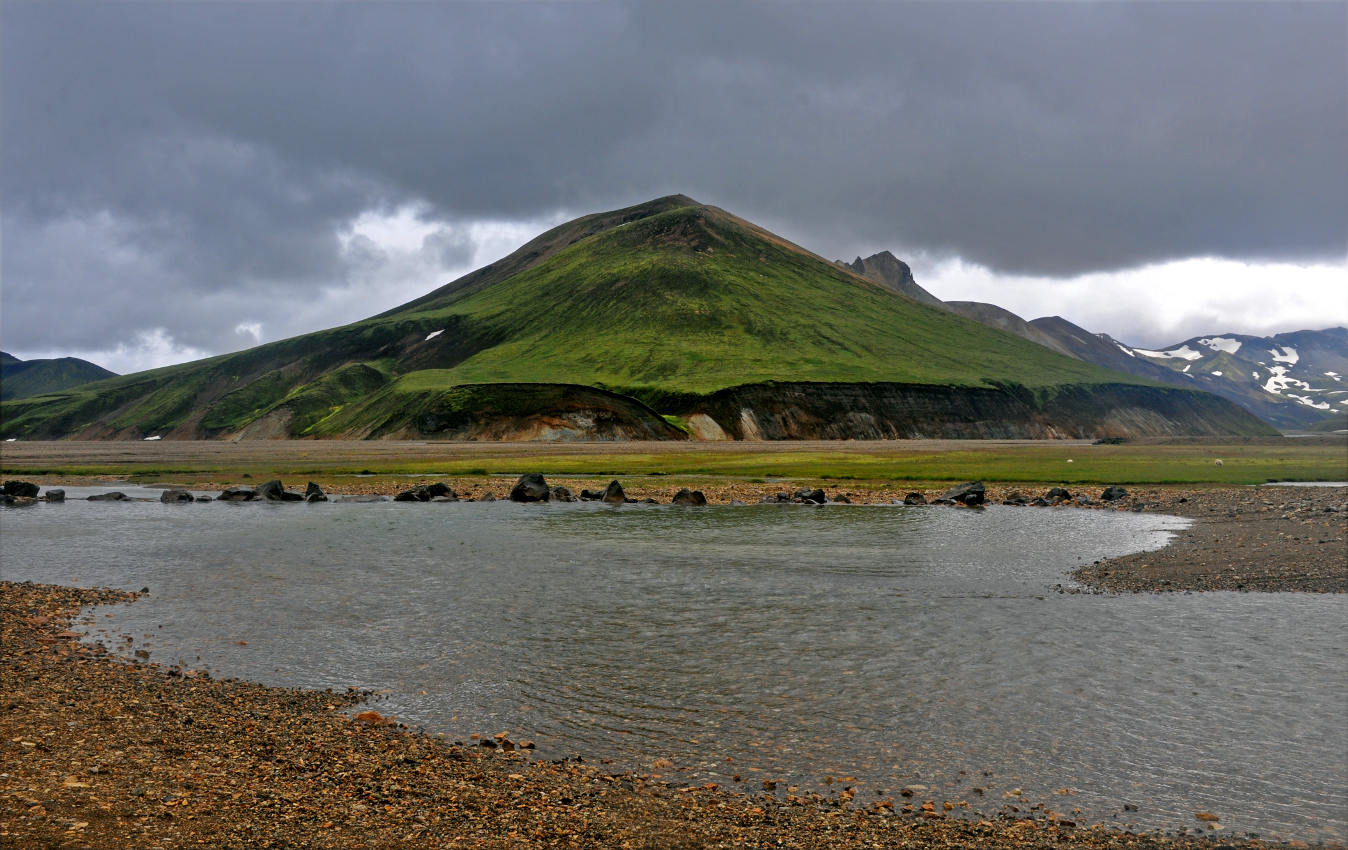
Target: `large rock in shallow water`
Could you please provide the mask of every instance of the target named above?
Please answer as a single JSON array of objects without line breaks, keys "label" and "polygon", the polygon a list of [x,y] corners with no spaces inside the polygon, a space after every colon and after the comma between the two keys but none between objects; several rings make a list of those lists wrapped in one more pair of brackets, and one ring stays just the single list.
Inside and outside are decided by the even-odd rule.
[{"label": "large rock in shallow water", "polygon": [[694,491],[687,488],[683,488],[673,497],[672,504],[678,505],[695,506],[703,506],[708,503],[702,491]]},{"label": "large rock in shallow water", "polygon": [[196,500],[190,493],[183,489],[169,489],[162,492],[160,498],[161,503],[189,503]]},{"label": "large rock in shallow water", "polygon": [[304,495],[306,502],[325,502],[329,500],[326,494],[322,491],[321,487],[314,482],[310,481],[307,485]]},{"label": "large rock in shallow water", "polygon": [[88,497],[87,501],[122,501],[127,499],[126,495],[119,491],[112,491],[107,493],[92,495]]},{"label": "large rock in shallow water", "polygon": [[246,487],[231,487],[221,492],[217,498],[222,501],[250,501],[257,498],[257,493],[252,488]]},{"label": "large rock in shallow water", "polygon": [[972,482],[966,482],[955,486],[943,493],[940,499],[956,502],[965,505],[982,505],[985,501],[985,486],[980,480]]},{"label": "large rock in shallow water", "polygon": [[33,483],[19,480],[10,480],[4,482],[2,486],[4,494],[13,497],[36,498],[39,493],[39,486]]},{"label": "large rock in shallow water", "polygon": [[512,487],[509,496],[510,500],[516,502],[535,502],[548,501],[551,495],[551,491],[544,477],[538,473],[527,473],[522,475]]},{"label": "large rock in shallow water", "polygon": [[612,480],[602,493],[601,499],[604,503],[611,504],[624,504],[628,501],[624,490],[621,485],[617,480]]},{"label": "large rock in shallow water", "polygon": [[304,496],[298,493],[285,490],[282,482],[278,479],[274,479],[259,486],[256,492],[257,497],[270,501],[304,501]]},{"label": "large rock in shallow water", "polygon": [[926,505],[927,501],[923,494],[916,492],[910,492],[903,498],[903,504],[911,506],[918,505]]},{"label": "large rock in shallow water", "polygon": [[45,500],[50,503],[59,503],[65,501],[65,493],[64,489],[48,489],[44,495]]},{"label": "large rock in shallow water", "polygon": [[818,504],[823,504],[827,502],[827,497],[824,490],[816,488],[817,489],[800,489],[796,491],[793,497],[793,501],[805,503]]}]

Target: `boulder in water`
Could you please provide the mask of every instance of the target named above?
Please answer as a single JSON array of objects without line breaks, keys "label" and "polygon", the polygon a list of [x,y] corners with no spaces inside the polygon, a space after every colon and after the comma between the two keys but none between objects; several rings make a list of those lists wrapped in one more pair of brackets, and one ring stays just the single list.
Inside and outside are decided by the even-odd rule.
[{"label": "boulder in water", "polygon": [[951,488],[941,495],[940,499],[955,502],[966,506],[981,505],[985,502],[985,487],[981,481],[975,481],[962,483]]},{"label": "boulder in water", "polygon": [[39,492],[39,485],[30,482],[19,480],[9,480],[0,485],[4,494],[13,497],[37,498]]},{"label": "boulder in water", "polygon": [[702,491],[696,491],[683,488],[675,494],[672,500],[672,504],[690,506],[705,506],[707,501]]},{"label": "boulder in water", "polygon": [[600,500],[607,504],[623,504],[628,501],[623,488],[617,480],[613,480],[600,495]]},{"label": "boulder in water", "polygon": [[551,491],[543,475],[538,473],[524,473],[511,488],[509,497],[512,502],[544,502],[550,499]]},{"label": "boulder in water", "polygon": [[284,486],[279,479],[273,479],[259,486],[256,492],[257,497],[269,501],[303,501],[305,497],[299,493],[285,490]]}]

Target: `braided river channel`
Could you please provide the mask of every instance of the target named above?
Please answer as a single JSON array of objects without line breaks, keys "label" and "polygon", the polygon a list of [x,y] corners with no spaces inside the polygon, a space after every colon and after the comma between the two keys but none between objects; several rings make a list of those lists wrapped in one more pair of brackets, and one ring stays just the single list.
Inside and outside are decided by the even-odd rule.
[{"label": "braided river channel", "polygon": [[1187,520],[1151,515],[1065,509],[767,505],[690,508],[642,505],[469,503],[159,504],[157,491],[118,486],[129,495],[157,501],[87,502],[82,497],[109,489],[67,488],[69,502],[3,511],[0,521],[0,566],[6,579],[151,591],[135,603],[94,609],[85,633],[121,654],[148,649],[152,660],[275,685],[378,690],[374,709],[453,740],[502,733],[536,742],[535,758],[581,757],[612,771],[657,772],[676,785],[710,783],[759,793],[765,780],[821,794],[852,787],[861,806],[919,784],[914,800],[968,802],[972,813],[1041,805],[1074,820],[1169,832],[1209,830],[1194,813],[1213,812],[1227,835],[1334,842],[1348,840],[1348,604],[1342,595],[1230,593],[1109,595],[1073,592],[1072,569],[1099,559],[1161,547]]}]

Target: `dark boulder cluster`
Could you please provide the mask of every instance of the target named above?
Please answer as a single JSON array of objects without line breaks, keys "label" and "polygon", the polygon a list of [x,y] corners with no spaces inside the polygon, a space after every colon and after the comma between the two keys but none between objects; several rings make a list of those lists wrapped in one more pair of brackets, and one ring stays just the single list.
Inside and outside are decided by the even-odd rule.
[{"label": "dark boulder cluster", "polygon": [[[1001,504],[1016,506],[1034,506],[1038,507],[1066,505],[1086,506],[1094,503],[1090,496],[1084,493],[1075,494],[1062,487],[1052,487],[1042,496],[1030,498],[1018,493],[1011,493]],[[1110,486],[1103,491],[1099,497],[1102,502],[1115,502],[1126,497],[1128,493],[1124,488],[1117,486]]]},{"label": "dark boulder cluster", "polygon": [[579,499],[583,501],[601,501],[607,504],[615,505],[629,503],[635,501],[626,496],[624,489],[617,480],[612,480],[603,491],[592,491],[588,489],[582,489]]},{"label": "dark boulder cluster", "polygon": [[[0,485],[0,505],[19,507],[35,504],[39,493],[38,485],[18,480],[9,480]],[[62,500],[65,494],[61,492]]]},{"label": "dark boulder cluster", "polygon": [[985,485],[980,481],[972,481],[959,484],[949,489],[936,499],[931,504],[956,504],[968,507],[979,507],[985,504],[986,498]]},{"label": "dark boulder cluster", "polygon": [[810,504],[819,505],[831,503],[850,503],[849,499],[841,495],[830,499],[822,488],[801,488],[792,493],[784,491],[766,495],[760,499],[760,504]]},{"label": "dark boulder cluster", "polygon": [[393,500],[400,502],[454,502],[459,501],[458,495],[447,485],[441,482],[429,484],[417,485],[396,495]]},{"label": "dark boulder cluster", "polygon": [[[259,485],[256,489],[244,486],[230,487],[221,492],[216,498],[221,501],[233,502],[254,501],[283,502],[314,502],[329,501],[327,497],[316,483],[309,481],[304,493],[287,490],[281,480],[275,479]],[[198,497],[196,501],[208,501],[210,497]],[[160,501],[168,501],[163,496]]]}]

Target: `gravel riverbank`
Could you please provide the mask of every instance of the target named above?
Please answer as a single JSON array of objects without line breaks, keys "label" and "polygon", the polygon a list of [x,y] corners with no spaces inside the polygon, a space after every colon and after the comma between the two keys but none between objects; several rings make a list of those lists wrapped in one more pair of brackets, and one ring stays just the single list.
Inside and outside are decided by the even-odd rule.
[{"label": "gravel riverbank", "polygon": [[[1148,848],[1222,846],[1219,841],[1131,834],[1075,823],[1072,814],[1025,803],[981,819],[950,816],[944,801],[894,795],[862,805],[844,789],[827,797],[797,796],[784,789],[751,794],[630,775],[613,775],[578,760],[550,764],[531,759],[522,741],[510,748],[448,742],[386,721],[374,713],[356,713],[361,695],[276,688],[110,657],[101,647],[82,645],[68,628],[83,606],[134,599],[126,592],[0,582],[0,642],[6,648],[0,668],[0,846],[19,848],[211,847],[215,848],[358,847],[782,847],[805,848],[900,847]],[[1216,830],[1221,826],[1196,812],[1195,829]],[[1227,846],[1266,847],[1257,841],[1227,839]]]}]

